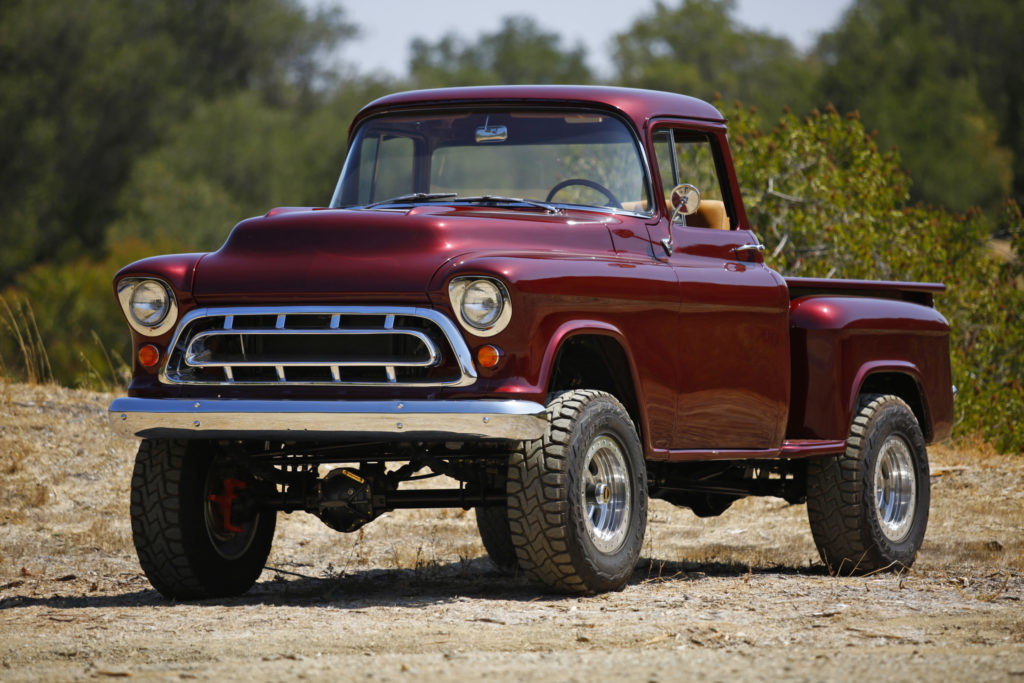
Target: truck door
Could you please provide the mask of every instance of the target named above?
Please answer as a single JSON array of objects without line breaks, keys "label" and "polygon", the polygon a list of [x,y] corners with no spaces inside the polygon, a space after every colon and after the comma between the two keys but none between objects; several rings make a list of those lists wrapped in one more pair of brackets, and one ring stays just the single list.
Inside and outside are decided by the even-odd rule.
[{"label": "truck door", "polygon": [[[778,447],[783,440],[789,400],[788,292],[782,277],[764,265],[755,234],[737,218],[739,200],[732,197],[724,133],[671,124],[654,128],[653,143],[662,190],[661,221],[651,226],[653,242],[665,245],[663,254],[676,276],[680,319],[675,347],[679,376],[672,450],[705,449],[757,449]],[[672,188],[686,182],[700,190],[701,200],[696,212],[670,222]]]}]

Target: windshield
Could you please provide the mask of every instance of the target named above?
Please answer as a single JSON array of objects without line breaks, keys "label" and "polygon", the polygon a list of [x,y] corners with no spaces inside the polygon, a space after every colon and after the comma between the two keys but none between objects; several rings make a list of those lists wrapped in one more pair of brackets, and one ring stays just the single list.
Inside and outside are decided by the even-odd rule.
[{"label": "windshield", "polygon": [[647,214],[650,206],[648,184],[636,139],[624,122],[608,113],[582,110],[490,108],[443,112],[434,111],[373,117],[362,124],[356,133],[331,203],[331,208],[406,205],[426,202],[509,204],[522,203],[537,209],[539,201],[557,207],[582,207]]}]

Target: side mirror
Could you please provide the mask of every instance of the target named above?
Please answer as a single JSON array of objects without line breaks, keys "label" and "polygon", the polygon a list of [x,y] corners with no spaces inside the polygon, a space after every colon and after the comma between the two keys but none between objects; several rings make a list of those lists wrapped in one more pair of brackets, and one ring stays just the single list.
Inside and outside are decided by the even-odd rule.
[{"label": "side mirror", "polygon": [[694,213],[698,210],[701,199],[700,191],[694,186],[690,184],[679,184],[671,190],[670,201],[673,211],[670,220],[674,223],[679,216],[687,216]]},{"label": "side mirror", "polygon": [[670,203],[673,208],[669,223],[669,236],[660,241],[667,257],[671,257],[674,250],[674,244],[670,226],[676,222],[678,217],[691,215],[698,210],[701,198],[699,190],[691,184],[679,184],[671,190]]}]

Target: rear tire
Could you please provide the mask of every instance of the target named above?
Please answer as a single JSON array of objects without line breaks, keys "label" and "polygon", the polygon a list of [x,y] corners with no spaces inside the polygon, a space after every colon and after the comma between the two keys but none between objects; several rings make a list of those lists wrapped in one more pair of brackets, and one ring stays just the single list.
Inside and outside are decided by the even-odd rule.
[{"label": "rear tire", "polygon": [[889,568],[898,569],[912,566],[924,537],[928,519],[930,499],[929,467],[924,439],[918,422],[909,406],[899,397],[892,395],[867,395],[861,398],[860,408],[852,423],[845,454],[808,461],[807,508],[812,534],[822,560],[832,573],[862,573]]},{"label": "rear tire", "polygon": [[276,523],[276,512],[257,511],[242,519],[230,519],[225,523],[221,515],[222,508],[211,496],[229,500],[238,495],[235,491],[256,490],[261,484],[244,471],[232,466],[206,442],[144,439],[140,445],[132,478],[130,507],[133,537],[140,564],[151,583],[165,597],[179,600],[235,596],[246,592],[260,575],[270,551]]},{"label": "rear tire", "polygon": [[574,390],[558,395],[548,403],[548,427],[543,438],[525,443],[510,459],[507,488],[509,528],[520,566],[526,574],[560,591],[583,594],[622,589],[632,574],[642,546],[647,516],[647,493],[646,470],[641,446],[635,427],[623,406],[611,394],[590,390]]}]

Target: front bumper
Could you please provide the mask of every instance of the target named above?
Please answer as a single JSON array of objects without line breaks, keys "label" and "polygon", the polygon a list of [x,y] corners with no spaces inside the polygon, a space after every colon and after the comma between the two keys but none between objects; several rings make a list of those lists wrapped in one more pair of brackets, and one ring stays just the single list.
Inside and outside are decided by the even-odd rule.
[{"label": "front bumper", "polygon": [[115,399],[109,409],[110,419],[117,430],[127,437],[205,439],[261,439],[310,440],[370,438],[394,440],[421,439],[479,439],[526,440],[541,438],[547,425],[546,408],[538,403],[520,400],[490,400],[334,401],[215,399],[158,399],[126,397]]}]

